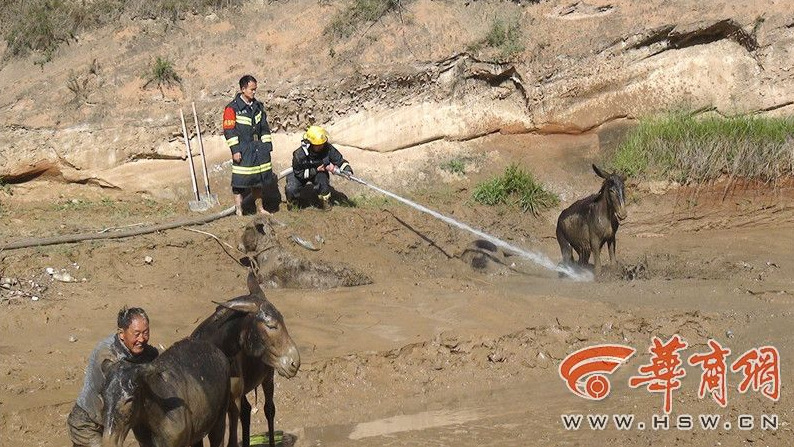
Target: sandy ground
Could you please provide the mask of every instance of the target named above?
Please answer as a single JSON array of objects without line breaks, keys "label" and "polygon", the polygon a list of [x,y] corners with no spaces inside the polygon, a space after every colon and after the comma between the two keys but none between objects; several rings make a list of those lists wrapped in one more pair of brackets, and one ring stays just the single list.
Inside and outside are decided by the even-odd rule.
[{"label": "sandy ground", "polygon": [[[284,248],[306,259],[344,264],[372,276],[371,285],[327,290],[267,289],[268,298],[280,309],[301,352],[302,367],[295,379],[276,378],[277,428],[286,432],[286,445],[306,446],[655,445],[791,445],[794,414],[788,383],[794,359],[790,304],[794,298],[794,213],[791,188],[735,187],[723,201],[724,185],[652,195],[646,185],[630,184],[629,217],[618,234],[619,263],[593,282],[573,282],[518,256],[505,256],[505,264],[477,272],[461,256],[475,237],[405,206],[383,200],[337,180],[338,191],[360,199],[358,207],[336,207],[330,214],[311,209],[277,212],[279,238],[296,235],[321,245],[315,253],[285,242]],[[166,347],[186,335],[215,308],[212,302],[245,294],[245,271],[208,235],[177,229],[132,238],[58,245],[0,252],[0,275],[20,279],[25,295],[2,295],[0,311],[0,446],[69,446],[65,419],[82,384],[85,362],[96,341],[113,331],[116,312],[125,304],[145,307],[152,318],[152,344]],[[438,183],[382,180],[408,197],[523,248],[559,260],[553,225],[562,206],[597,189],[599,181],[588,169],[593,154],[591,137],[495,137],[466,147],[465,158],[479,167],[457,177],[437,169],[438,160],[426,160],[422,179],[435,178]],[[186,215],[186,199],[170,202],[153,199],[151,194],[110,191],[87,186],[41,183],[18,186],[2,197],[1,240],[93,231],[172,220]],[[739,393],[742,372],[728,372],[728,406],[698,396],[700,368],[690,366],[673,396],[670,429],[650,429],[652,416],[663,414],[663,394],[629,387],[629,378],[651,361],[652,336],[665,342],[676,334],[689,343],[681,357],[706,352],[709,338],[730,349],[729,364],[750,349],[773,345],[779,352],[781,393],[777,402],[755,390]],[[476,182],[501,171],[508,161],[520,162],[563,197],[563,205],[536,218],[507,207],[488,208],[473,204],[469,197]],[[574,351],[601,344],[620,344],[638,351],[610,377],[612,390],[604,401],[588,401],[570,392],[557,371],[562,360]],[[634,414],[643,427],[565,430],[562,415]],[[226,218],[198,228],[235,246],[250,216]],[[722,418],[717,429],[675,427],[678,416],[716,414]],[[68,271],[78,282],[54,282],[45,268]],[[231,202],[225,187],[227,171],[214,178],[226,207]],[[255,432],[266,431],[260,400],[253,422]],[[777,429],[762,429],[761,415],[776,415]],[[740,414],[754,417],[752,430],[737,429]],[[359,162],[357,173],[367,179],[367,165]]]}]

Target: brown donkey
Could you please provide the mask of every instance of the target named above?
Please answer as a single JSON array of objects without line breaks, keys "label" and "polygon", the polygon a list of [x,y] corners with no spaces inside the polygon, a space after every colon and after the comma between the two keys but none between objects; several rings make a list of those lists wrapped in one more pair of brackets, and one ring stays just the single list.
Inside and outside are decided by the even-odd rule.
[{"label": "brown donkey", "polygon": [[233,400],[229,407],[229,433],[228,446],[237,447],[237,425],[239,419],[242,429],[242,446],[247,447],[250,441],[250,422],[251,406],[244,395],[262,385],[265,397],[264,409],[268,425],[270,447],[274,446],[274,420],[275,416],[274,391],[274,371],[287,378],[295,377],[300,366],[300,356],[296,345],[290,336],[281,314],[272,303],[267,300],[253,273],[249,272],[247,283],[250,294],[220,303],[215,312],[201,323],[191,334],[191,338],[205,340],[220,348],[231,361],[232,389]]},{"label": "brown donkey", "polygon": [[574,263],[572,251],[576,251],[579,257],[578,262],[580,266],[588,265],[590,255],[593,254],[595,274],[599,273],[601,269],[600,250],[607,243],[611,263],[616,262],[615,247],[615,237],[620,224],[627,216],[625,206],[624,177],[616,173],[607,174],[593,163],[592,167],[595,173],[604,180],[598,193],[588,196],[577,201],[562,211],[557,221],[556,234],[557,240],[561,250],[563,264],[572,267]]}]

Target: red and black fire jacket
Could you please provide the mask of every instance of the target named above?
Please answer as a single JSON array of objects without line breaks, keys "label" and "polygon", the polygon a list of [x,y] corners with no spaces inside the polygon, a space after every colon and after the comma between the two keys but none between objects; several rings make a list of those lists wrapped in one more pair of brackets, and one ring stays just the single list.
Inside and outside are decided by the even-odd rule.
[{"label": "red and black fire jacket", "polygon": [[272,167],[270,153],[272,149],[272,138],[263,104],[255,99],[249,106],[242,98],[239,92],[232,101],[226,106],[223,116],[223,127],[225,140],[232,153],[241,153],[241,162],[232,164],[232,187],[248,188],[262,185],[272,180]]}]

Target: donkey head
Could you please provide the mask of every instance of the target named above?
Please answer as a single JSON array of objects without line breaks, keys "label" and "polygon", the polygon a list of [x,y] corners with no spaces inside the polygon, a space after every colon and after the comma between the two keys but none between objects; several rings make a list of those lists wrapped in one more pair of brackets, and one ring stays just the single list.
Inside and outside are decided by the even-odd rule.
[{"label": "donkey head", "polygon": [[110,446],[121,446],[135,421],[137,408],[136,403],[140,388],[140,383],[146,369],[152,366],[148,364],[134,364],[125,360],[114,362],[106,360],[100,365],[106,378],[100,396],[103,406],[103,422],[104,426],[103,445]]},{"label": "donkey head", "polygon": [[276,238],[275,230],[269,220],[265,216],[254,218],[245,228],[242,235],[240,244],[238,246],[239,249],[247,253],[258,251],[272,244]]},{"label": "donkey head", "polygon": [[600,194],[604,194],[611,213],[620,221],[624,220],[627,216],[627,212],[625,208],[625,196],[624,185],[625,177],[616,173],[606,173],[594,164],[592,166],[595,173],[600,177],[604,179],[601,189]]},{"label": "donkey head", "polygon": [[230,309],[249,314],[249,320],[241,333],[241,343],[248,356],[261,357],[264,363],[276,369],[280,375],[290,378],[295,376],[300,366],[300,356],[296,345],[289,334],[282,315],[274,305],[265,298],[264,293],[252,273],[248,275],[249,296],[217,304]]}]

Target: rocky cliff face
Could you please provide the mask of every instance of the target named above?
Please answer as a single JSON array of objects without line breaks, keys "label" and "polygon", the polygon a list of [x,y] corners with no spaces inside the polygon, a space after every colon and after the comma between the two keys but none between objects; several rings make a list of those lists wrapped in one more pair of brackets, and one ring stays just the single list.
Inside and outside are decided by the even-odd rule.
[{"label": "rocky cliff face", "polygon": [[[492,133],[584,133],[617,119],[632,119],[659,111],[682,108],[730,115],[741,113],[791,114],[794,109],[794,12],[782,1],[702,2],[653,0],[638,2],[443,2],[424,0],[403,3],[403,9],[365,26],[347,40],[328,37],[322,30],[347,3],[293,0],[285,2],[253,3],[244,15],[231,10],[208,16],[191,16],[173,26],[154,21],[126,21],[81,37],[56,53],[53,61],[38,67],[34,57],[22,60],[7,59],[0,70],[0,172],[5,182],[22,182],[45,174],[71,181],[111,186],[102,173],[139,159],[184,159],[178,109],[184,109],[192,130],[191,102],[196,104],[208,151],[225,156],[219,130],[221,109],[236,91],[237,78],[250,72],[260,79],[259,96],[266,104],[272,129],[287,142],[311,122],[327,126],[336,143],[379,152],[409,148],[437,140],[468,140]],[[496,19],[520,24],[523,51],[508,59],[495,48],[478,46]],[[177,88],[145,88],[141,75],[157,56],[169,58],[184,81]]]}]

